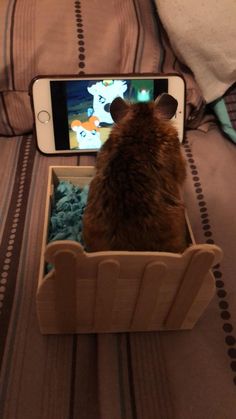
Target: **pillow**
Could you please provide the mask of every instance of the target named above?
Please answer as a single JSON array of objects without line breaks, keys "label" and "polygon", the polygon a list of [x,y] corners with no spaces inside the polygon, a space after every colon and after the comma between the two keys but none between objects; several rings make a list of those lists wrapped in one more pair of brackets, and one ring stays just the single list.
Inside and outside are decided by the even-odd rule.
[{"label": "pillow", "polygon": [[216,2],[213,0],[209,0],[200,4],[196,4],[195,0],[169,0],[169,2],[162,0],[155,0],[158,12],[169,37],[172,46],[178,58],[188,66],[194,75],[206,102],[214,111],[219,120],[222,129],[227,136],[236,143],[236,49],[232,47],[235,43],[236,33],[235,17],[236,15],[236,4],[235,0],[229,0],[226,8],[224,2]]},{"label": "pillow", "polygon": [[75,15],[75,9],[66,4],[75,2],[37,1],[20,0],[14,3],[7,0],[2,0],[0,18],[0,39],[2,55],[0,62],[0,95],[1,99],[0,118],[0,135],[7,135],[20,134],[32,130],[32,115],[28,91],[30,80],[39,73],[45,74],[49,73],[78,72],[78,54]]},{"label": "pillow", "polygon": [[[32,130],[33,120],[28,89],[31,80],[38,75],[114,74],[176,72],[176,59],[168,44],[164,39],[160,22],[156,18],[152,0],[142,1],[123,0],[118,2],[107,0],[92,3],[86,0],[77,1],[67,0],[19,0],[15,1],[1,0],[0,5],[0,48],[2,55],[0,62],[0,135],[10,136],[22,134]],[[202,98],[191,74],[186,76],[188,95],[188,109],[200,109],[202,104]]]},{"label": "pillow", "polygon": [[191,69],[206,101],[208,103],[220,98],[236,80],[236,50],[235,46],[236,32],[236,26],[235,22],[236,12],[236,4],[235,0],[228,0],[227,2],[211,0],[200,2],[193,0],[155,0],[160,17],[169,37],[174,50],[179,58]]}]

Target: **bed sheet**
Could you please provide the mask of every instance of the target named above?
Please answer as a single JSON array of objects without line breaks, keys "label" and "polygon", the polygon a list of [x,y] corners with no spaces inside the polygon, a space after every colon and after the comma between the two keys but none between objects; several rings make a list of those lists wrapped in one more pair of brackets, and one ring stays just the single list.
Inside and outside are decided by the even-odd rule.
[{"label": "bed sheet", "polygon": [[236,306],[236,294],[235,275],[236,269],[235,246],[236,227],[235,218],[236,194],[233,180],[236,175],[236,148],[220,132],[215,125],[206,132],[195,130],[189,131],[183,149],[187,162],[188,175],[185,187],[185,200],[196,241],[200,243],[213,242],[222,247],[224,254],[223,262],[213,269],[216,285],[216,296],[192,331],[97,335],[45,336],[40,335],[36,314],[35,297],[42,240],[48,165],[89,165],[95,163],[92,156],[54,157],[45,157],[36,150],[34,138],[28,135],[10,139],[0,138],[0,155],[1,181],[0,192],[1,214],[0,283],[0,358],[1,364],[0,387],[0,418],[5,419],[43,419],[73,418],[172,419],[234,419],[236,412],[235,388],[236,382],[235,344]]}]

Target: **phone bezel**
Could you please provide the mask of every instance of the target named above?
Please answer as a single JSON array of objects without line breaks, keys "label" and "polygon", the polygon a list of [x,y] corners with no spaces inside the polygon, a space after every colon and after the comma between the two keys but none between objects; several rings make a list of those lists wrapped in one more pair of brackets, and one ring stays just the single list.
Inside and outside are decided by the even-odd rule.
[{"label": "phone bezel", "polygon": [[[59,150],[55,148],[54,133],[52,113],[52,108],[50,92],[50,81],[83,80],[125,79],[168,79],[171,83],[171,89],[174,85],[172,80],[178,80],[182,85],[181,89],[182,93],[182,97],[175,93],[175,90],[168,89],[169,93],[175,95],[181,108],[178,113],[181,114],[182,124],[181,122],[182,136],[179,141],[183,143],[185,138],[186,92],[186,84],[182,75],[177,73],[162,73],[158,74],[148,73],[144,73],[140,74],[111,74],[99,75],[95,74],[89,75],[39,75],[33,78],[29,87],[29,92],[34,119],[34,129],[38,151],[46,155],[61,155],[92,154],[99,152],[99,149],[88,149],[66,150]],[[44,124],[40,123],[37,119],[37,114],[43,110],[47,111],[51,117],[49,122]],[[45,86],[43,92],[36,88],[37,84],[42,80]],[[45,143],[45,137],[50,139]]]}]

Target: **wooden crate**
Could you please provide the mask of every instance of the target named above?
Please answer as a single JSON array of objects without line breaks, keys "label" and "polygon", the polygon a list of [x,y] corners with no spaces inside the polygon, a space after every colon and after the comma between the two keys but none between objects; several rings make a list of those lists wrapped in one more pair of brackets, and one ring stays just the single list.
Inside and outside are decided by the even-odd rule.
[{"label": "wooden crate", "polygon": [[[48,229],[51,206],[51,200],[55,187],[59,180],[69,180],[75,184],[82,186],[89,183],[94,174],[94,167],[53,167],[49,168],[49,175],[43,241],[37,294],[36,299],[37,311],[41,333],[46,334],[79,333],[118,332],[191,329],[205,310],[215,293],[215,282],[210,268],[221,261],[222,251],[217,245],[195,244],[187,216],[186,220],[192,243],[186,251],[182,254],[158,252],[143,252],[111,251],[91,253],[86,253],[79,243],[72,241],[58,241],[47,244]],[[51,263],[54,267],[49,273],[45,273],[45,263]]]}]

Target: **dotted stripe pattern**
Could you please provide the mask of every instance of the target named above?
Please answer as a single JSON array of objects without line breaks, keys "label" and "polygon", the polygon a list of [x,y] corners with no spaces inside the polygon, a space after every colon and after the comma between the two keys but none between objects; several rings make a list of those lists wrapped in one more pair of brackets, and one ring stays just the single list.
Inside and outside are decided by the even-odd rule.
[{"label": "dotted stripe pattern", "polygon": [[84,38],[83,25],[83,21],[81,9],[81,1],[75,1],[75,15],[77,28],[78,48],[78,74],[83,75],[81,74],[85,74],[85,45]]},{"label": "dotted stripe pattern", "polygon": [[35,147],[31,137],[27,138],[23,137],[20,149],[14,185],[11,198],[0,251],[0,363],[3,355],[5,341],[7,334],[13,301],[20,255],[26,213],[28,193],[30,185],[35,151]]},{"label": "dotted stripe pattern", "polygon": [[[81,1],[75,1],[75,15],[77,28],[78,48],[78,74],[81,75],[85,74],[85,46],[83,28],[83,21],[81,7]],[[73,340],[72,354],[71,373],[71,393],[69,411],[69,417],[72,418],[74,417],[75,390],[75,375],[77,359],[77,335],[74,335]],[[80,155],[78,155],[77,160],[77,166],[81,165],[80,164]]]},{"label": "dotted stripe pattern", "polygon": [[[235,374],[236,370],[236,340],[233,334],[233,326],[230,322],[231,315],[229,309],[229,304],[226,299],[227,297],[227,293],[223,279],[223,275],[220,268],[220,264],[218,264],[213,267],[212,271],[215,278],[216,290],[217,288],[218,306],[220,311],[220,315],[223,322],[222,328],[225,334],[225,341],[227,348],[227,353],[230,359],[230,365],[231,369]],[[184,144],[185,153],[187,158],[187,161],[191,170],[192,178],[194,185],[199,208],[203,232],[206,239],[206,243],[214,244],[213,234],[211,228],[209,216],[207,209],[207,205],[205,200],[202,186],[200,180],[199,175],[192,152],[191,147],[187,139]],[[236,375],[234,375],[233,381],[236,386]]]}]

